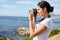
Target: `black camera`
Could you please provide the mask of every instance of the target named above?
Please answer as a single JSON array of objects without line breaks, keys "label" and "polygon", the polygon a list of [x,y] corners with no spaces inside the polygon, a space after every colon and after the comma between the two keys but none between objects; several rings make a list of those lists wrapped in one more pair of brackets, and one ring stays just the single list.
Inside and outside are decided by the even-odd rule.
[{"label": "black camera", "polygon": [[35,17],[36,16],[38,12],[37,13],[37,9],[33,9],[34,13]]}]

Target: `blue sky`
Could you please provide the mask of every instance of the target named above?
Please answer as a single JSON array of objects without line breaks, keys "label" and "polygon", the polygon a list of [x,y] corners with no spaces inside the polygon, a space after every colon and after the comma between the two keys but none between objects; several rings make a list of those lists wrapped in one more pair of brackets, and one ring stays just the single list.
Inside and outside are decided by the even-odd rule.
[{"label": "blue sky", "polygon": [[[27,17],[29,13],[29,10],[35,8],[36,8],[37,3],[41,1],[42,0],[0,0],[0,16],[26,16]],[[52,6],[54,7],[54,12],[53,13],[57,15],[60,15],[60,0],[45,0],[48,1],[51,5]]]}]

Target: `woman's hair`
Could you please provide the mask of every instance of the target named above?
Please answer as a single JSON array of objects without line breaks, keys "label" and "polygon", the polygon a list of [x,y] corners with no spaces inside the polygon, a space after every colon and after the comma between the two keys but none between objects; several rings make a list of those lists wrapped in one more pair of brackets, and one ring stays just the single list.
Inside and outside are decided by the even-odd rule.
[{"label": "woman's hair", "polygon": [[42,8],[46,7],[48,14],[49,12],[53,12],[53,10],[54,8],[50,6],[50,4],[46,1],[42,1],[37,4],[40,8]]}]

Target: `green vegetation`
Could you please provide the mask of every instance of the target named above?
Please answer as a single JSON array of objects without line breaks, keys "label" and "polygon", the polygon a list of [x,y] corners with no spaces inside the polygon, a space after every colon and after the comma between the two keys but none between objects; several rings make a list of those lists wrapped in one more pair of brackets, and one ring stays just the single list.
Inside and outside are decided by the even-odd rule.
[{"label": "green vegetation", "polygon": [[49,36],[50,37],[59,33],[60,31],[60,30],[54,29],[56,30],[52,30]]},{"label": "green vegetation", "polygon": [[31,38],[27,37],[25,38],[18,38],[15,40],[34,40]]},{"label": "green vegetation", "polygon": [[6,38],[4,37],[0,37],[0,40],[6,40]]}]

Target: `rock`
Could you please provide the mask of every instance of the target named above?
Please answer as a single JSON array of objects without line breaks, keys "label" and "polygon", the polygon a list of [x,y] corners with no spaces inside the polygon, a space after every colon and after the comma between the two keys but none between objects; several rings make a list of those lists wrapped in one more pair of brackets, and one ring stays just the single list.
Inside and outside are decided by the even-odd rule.
[{"label": "rock", "polygon": [[13,38],[9,37],[7,38],[5,39],[7,40],[13,40]]},{"label": "rock", "polygon": [[13,31],[15,35],[16,34],[23,36],[29,36],[30,34],[29,28],[24,28],[26,27],[22,28],[18,28]]}]

